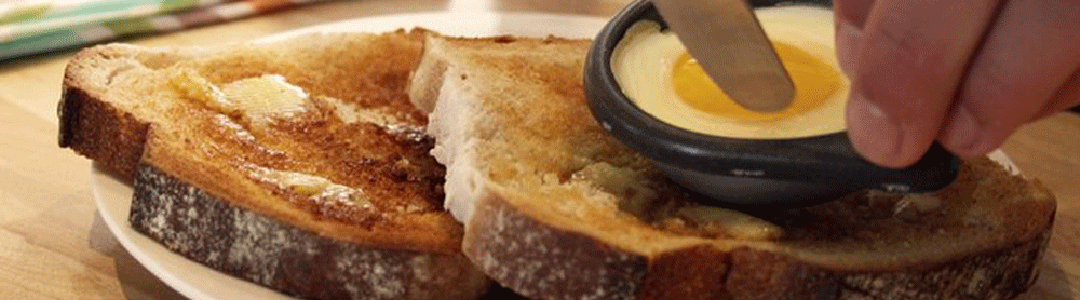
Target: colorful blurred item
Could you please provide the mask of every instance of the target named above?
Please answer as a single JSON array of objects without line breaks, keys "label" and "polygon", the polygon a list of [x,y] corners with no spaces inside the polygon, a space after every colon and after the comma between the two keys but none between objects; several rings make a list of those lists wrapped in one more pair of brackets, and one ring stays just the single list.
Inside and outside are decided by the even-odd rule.
[{"label": "colorful blurred item", "polygon": [[127,36],[173,31],[224,22],[230,20],[277,11],[324,0],[121,0],[52,0],[12,1],[0,0],[0,60],[108,41]]}]

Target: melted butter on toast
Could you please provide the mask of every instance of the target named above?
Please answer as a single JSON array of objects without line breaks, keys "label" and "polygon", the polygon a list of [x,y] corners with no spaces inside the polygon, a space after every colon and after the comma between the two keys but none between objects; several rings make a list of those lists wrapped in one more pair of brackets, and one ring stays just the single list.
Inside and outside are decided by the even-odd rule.
[{"label": "melted butter on toast", "polygon": [[596,162],[588,165],[570,175],[570,181],[587,184],[612,195],[619,200],[617,206],[625,212],[643,219],[652,219],[651,225],[661,229],[684,234],[690,234],[713,238],[733,238],[743,240],[775,240],[781,237],[783,229],[769,222],[731,209],[694,204],[689,202],[682,202],[676,205],[657,207],[657,200],[663,198],[662,193],[648,177],[632,168],[614,166],[605,162]]},{"label": "melted butter on toast", "polygon": [[[714,237],[734,238],[741,240],[777,240],[782,234],[782,228],[769,222],[734,210],[718,207],[699,205],[690,205],[678,208],[673,215],[683,220],[685,225],[690,225],[703,235]],[[667,225],[668,230],[676,229]]]},{"label": "melted butter on toast", "polygon": [[259,77],[238,80],[225,85],[222,90],[231,102],[235,104],[237,110],[243,113],[244,117],[251,122],[266,122],[272,118],[283,119],[292,118],[306,110],[305,105],[309,97],[303,89],[287,82],[281,74],[265,74]]},{"label": "melted butter on toast", "polygon": [[231,115],[238,114],[250,123],[264,124],[276,119],[285,119],[292,118],[307,110],[305,106],[310,97],[301,87],[291,84],[280,74],[264,74],[258,77],[247,78],[234,81],[219,87],[190,69],[182,69],[172,75],[170,80],[174,87],[187,97],[198,100],[211,109],[222,113]]},{"label": "melted butter on toast", "polygon": [[324,177],[275,169],[254,165],[247,165],[248,175],[262,182],[273,184],[281,189],[285,189],[306,196],[308,201],[320,203],[331,202],[347,205],[366,207],[372,206],[369,196],[361,189],[348,187]]},{"label": "melted butter on toast", "polygon": [[401,119],[401,116],[389,112],[387,108],[360,108],[339,99],[331,97],[326,97],[322,98],[333,107],[334,114],[338,119],[347,124],[366,123],[378,125],[384,128],[388,133],[402,135],[406,138],[414,140],[422,139],[424,135],[424,128],[420,126],[411,125]]},{"label": "melted butter on toast", "polygon": [[[207,116],[198,132],[209,133],[205,139],[196,142],[207,156],[226,161],[249,179],[281,196],[290,203],[322,219],[333,219],[370,228],[374,226],[394,226],[402,216],[441,212],[443,169],[428,154],[433,142],[424,132],[425,119],[389,105],[367,105],[354,99],[342,99],[307,92],[304,88],[290,83],[282,75],[274,74],[234,79],[225,83],[216,84],[192,69],[176,69],[168,83],[181,96],[192,102],[193,114]],[[386,102],[408,100],[387,94]]]}]

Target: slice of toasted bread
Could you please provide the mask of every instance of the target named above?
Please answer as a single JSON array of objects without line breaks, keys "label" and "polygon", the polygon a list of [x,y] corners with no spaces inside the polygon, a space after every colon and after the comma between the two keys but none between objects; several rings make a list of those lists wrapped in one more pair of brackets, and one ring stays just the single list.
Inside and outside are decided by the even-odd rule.
[{"label": "slice of toasted bread", "polygon": [[446,208],[465,225],[463,251],[478,267],[496,281],[530,298],[554,299],[1010,299],[1025,291],[1035,281],[1037,264],[1050,235],[1055,200],[1040,184],[1015,176],[988,159],[966,160],[959,178],[949,187],[933,194],[905,195],[866,192],[810,208],[751,215],[706,205],[661,176],[646,159],[619,144],[594,121],[585,103],[581,83],[582,64],[589,41],[552,39],[462,39],[429,36],[420,64],[411,79],[409,93],[417,107],[430,112],[428,130],[437,139],[432,154],[447,167]]},{"label": "slice of toasted bread", "polygon": [[476,299],[490,283],[460,252],[461,225],[443,210],[441,187],[444,169],[427,154],[433,142],[421,132],[427,120],[409,103],[403,87],[421,52],[423,30],[377,34],[313,34],[271,43],[233,44],[202,48],[150,48],[118,44],[94,47],[79,52],[68,65],[60,108],[60,143],[134,182],[131,226],[175,252],[223,272],[302,298],[339,299]]}]

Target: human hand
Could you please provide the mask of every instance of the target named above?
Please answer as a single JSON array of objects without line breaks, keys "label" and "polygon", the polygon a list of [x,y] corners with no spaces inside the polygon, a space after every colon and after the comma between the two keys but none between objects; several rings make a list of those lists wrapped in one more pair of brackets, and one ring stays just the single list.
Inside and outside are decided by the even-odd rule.
[{"label": "human hand", "polygon": [[835,0],[837,32],[837,49],[842,68],[852,79],[852,93],[847,111],[848,130],[852,144],[867,160],[886,167],[905,167],[922,157],[934,140],[938,140],[946,149],[960,156],[984,154],[995,149],[1022,124],[1039,119],[1080,103],[1080,0],[978,0],[956,1],[880,0]]}]

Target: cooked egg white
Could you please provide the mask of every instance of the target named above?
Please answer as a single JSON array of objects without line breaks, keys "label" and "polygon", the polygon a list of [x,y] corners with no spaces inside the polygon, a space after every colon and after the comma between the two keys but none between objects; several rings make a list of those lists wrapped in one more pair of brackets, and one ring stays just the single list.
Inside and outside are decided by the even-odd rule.
[{"label": "cooked egg white", "polygon": [[756,10],[757,16],[794,83],[796,93],[791,106],[779,112],[763,113],[748,110],[738,105],[713,82],[689,54],[673,32],[662,30],[655,21],[641,21],[631,26],[616,48],[612,58],[613,72],[623,91],[638,107],[662,121],[697,133],[736,138],[761,139],[782,139],[815,136],[839,132],[845,129],[844,114],[850,83],[839,69],[834,47],[833,16],[830,10],[816,7],[789,6]]}]

